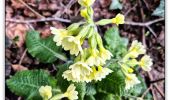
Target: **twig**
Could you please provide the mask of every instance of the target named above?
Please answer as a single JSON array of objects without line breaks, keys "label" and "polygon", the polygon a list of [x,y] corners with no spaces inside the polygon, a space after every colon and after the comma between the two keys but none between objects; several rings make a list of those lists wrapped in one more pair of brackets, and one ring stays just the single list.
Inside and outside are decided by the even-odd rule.
[{"label": "twig", "polygon": [[[145,34],[145,29],[146,28],[142,27],[142,41],[143,45],[147,48]],[[145,19],[144,12],[142,6],[142,2],[139,0],[138,0],[140,8],[140,9],[142,20],[143,23]]]},{"label": "twig", "polygon": [[124,15],[126,17],[132,10],[136,8],[138,4],[136,3],[133,7],[128,10]]},{"label": "twig", "polygon": [[71,20],[59,18],[57,17],[53,18],[48,18],[36,19],[26,20],[12,19],[7,19],[5,20],[9,22],[22,23],[29,23],[40,22],[53,21],[58,21],[67,23],[71,23]]},{"label": "twig", "polygon": [[76,0],[70,0],[69,4],[66,6],[66,9],[70,9],[73,4],[77,2]]},{"label": "twig", "polygon": [[165,96],[161,89],[157,86],[158,85],[154,83],[153,85],[157,90],[164,99],[165,97]]},{"label": "twig", "polygon": [[158,36],[156,34],[150,26],[146,26],[152,34],[156,37]]},{"label": "twig", "polygon": [[143,94],[141,97],[143,99],[147,93],[148,93],[151,88],[151,86],[148,88],[147,89]]},{"label": "twig", "polygon": [[33,9],[29,6],[22,0],[19,0],[20,2],[30,10],[39,17],[42,18],[46,18],[40,14]]},{"label": "twig", "polygon": [[147,27],[152,34],[156,37],[157,37],[156,33],[154,32],[150,26],[152,24],[156,23],[160,21],[163,21],[164,19],[165,18],[160,18],[158,19],[146,22],[141,22],[143,23],[139,22],[133,22],[125,21],[125,24],[135,26]]},{"label": "twig", "polygon": [[157,80],[151,81],[150,80],[151,85],[153,83],[159,82],[165,80],[165,78],[162,78]]},{"label": "twig", "polygon": [[143,0],[143,1],[145,4],[148,10],[149,8],[150,10],[150,8],[147,2],[145,1],[147,0]]},{"label": "twig", "polygon": [[23,53],[19,62],[19,64],[20,66],[24,58],[27,51],[27,49],[25,49]]},{"label": "twig", "polygon": [[164,20],[164,18],[158,18],[160,19],[151,20],[153,21],[143,22],[137,22],[127,21],[126,20],[124,24],[135,26],[146,26],[144,27],[149,26],[150,26],[150,25]]},{"label": "twig", "polygon": [[[151,92],[152,90],[153,100],[157,100],[156,97],[156,96],[153,89],[153,84],[150,84]],[[150,72],[147,72],[148,75],[151,81],[153,80],[153,78]]]}]

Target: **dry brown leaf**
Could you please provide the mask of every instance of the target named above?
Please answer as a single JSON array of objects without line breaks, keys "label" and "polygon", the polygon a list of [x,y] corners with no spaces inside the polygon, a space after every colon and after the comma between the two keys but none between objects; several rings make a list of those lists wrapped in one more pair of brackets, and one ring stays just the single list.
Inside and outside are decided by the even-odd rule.
[{"label": "dry brown leaf", "polygon": [[43,11],[42,14],[42,15],[46,17],[50,17],[52,15],[51,12],[47,11]]},{"label": "dry brown leaf", "polygon": [[11,18],[12,15],[14,11],[13,10],[10,6],[6,6],[6,18]]},{"label": "dry brown leaf", "polygon": [[19,71],[28,70],[28,68],[18,64],[13,64],[12,67],[14,71]]},{"label": "dry brown leaf", "polygon": [[21,8],[19,9],[23,9],[25,6],[18,0],[11,0],[11,3],[13,4],[11,4],[13,8],[17,9]]},{"label": "dry brown leaf", "polygon": [[36,17],[38,16],[31,11],[29,10],[31,9],[26,9],[28,8],[24,9],[24,15],[28,16],[29,17]]},{"label": "dry brown leaf", "polygon": [[29,29],[27,25],[23,24],[17,24],[9,23],[11,24],[7,26],[6,29],[6,35],[9,39],[13,40],[14,38],[18,37],[18,41],[17,39],[16,43],[18,47],[22,47],[23,43],[24,45],[26,31]]},{"label": "dry brown leaf", "polygon": [[102,8],[105,8],[111,4],[111,0],[100,0],[100,5],[101,3]]}]

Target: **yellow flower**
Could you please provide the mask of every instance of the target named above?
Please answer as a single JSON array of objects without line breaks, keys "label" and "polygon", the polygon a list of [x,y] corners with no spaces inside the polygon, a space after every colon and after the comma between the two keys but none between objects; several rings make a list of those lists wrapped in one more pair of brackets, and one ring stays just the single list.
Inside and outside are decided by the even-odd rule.
[{"label": "yellow flower", "polygon": [[84,8],[86,9],[82,9],[80,12],[80,15],[85,18],[88,19],[89,15],[88,14],[87,8]]},{"label": "yellow flower", "polygon": [[80,53],[78,52],[82,52],[82,46],[81,48],[80,38],[78,37],[70,36],[66,36],[62,41],[61,43],[63,48],[65,49],[63,50],[70,50],[70,54],[74,55],[75,53],[76,56]]},{"label": "yellow flower", "polygon": [[135,58],[139,56],[137,55],[144,54],[146,53],[145,47],[141,44],[143,43],[136,41],[138,40],[134,40],[132,43],[131,47],[130,47],[128,52],[130,53],[126,54],[129,56],[127,57]]},{"label": "yellow flower", "polygon": [[78,82],[78,80],[77,80],[73,77],[72,72],[71,70],[67,70],[65,71],[64,71],[62,75],[64,78],[65,79],[67,79],[69,81]]},{"label": "yellow flower", "polygon": [[78,99],[78,93],[75,89],[77,88],[73,85],[75,84],[71,84],[67,89],[68,90],[64,93],[65,97],[66,97],[70,100],[74,100]]},{"label": "yellow flower", "polygon": [[89,66],[93,66],[96,65],[97,66],[105,64],[105,61],[100,57],[99,52],[97,49],[95,51],[94,49],[92,53],[91,51],[91,55],[86,61],[86,62]]},{"label": "yellow flower", "polygon": [[75,84],[71,84],[67,89],[67,91],[65,93],[59,94],[56,95],[51,98],[50,100],[61,100],[61,99],[66,97],[70,100],[74,100],[78,99],[78,92],[74,89],[77,88],[73,85]]},{"label": "yellow flower", "polygon": [[45,85],[47,86],[42,86],[39,88],[39,92],[41,96],[44,100],[47,100],[52,97],[52,90],[51,86],[49,86]]},{"label": "yellow flower", "polygon": [[82,6],[88,7],[92,5],[95,1],[96,0],[78,0],[78,3]]},{"label": "yellow flower", "polygon": [[92,71],[92,69],[85,63],[80,61],[74,64],[69,67],[70,70],[65,71],[62,76],[69,81],[72,80],[74,82],[85,82],[83,81],[89,82],[89,80],[87,78],[88,74],[89,76]]},{"label": "yellow flower", "polygon": [[144,55],[141,59],[139,63],[139,64],[142,68],[142,69],[146,71],[150,71],[151,69],[152,64],[153,66],[152,58],[151,60],[150,56],[146,55]]},{"label": "yellow flower", "polygon": [[127,90],[134,86],[135,85],[140,83],[140,82],[136,76],[135,74],[126,74],[125,85],[126,83],[125,89]]},{"label": "yellow flower", "polygon": [[124,72],[127,73],[133,73],[134,70],[126,65],[127,64],[120,64],[123,69]]},{"label": "yellow flower", "polygon": [[125,20],[124,15],[120,14],[117,14],[115,18],[112,18],[112,22],[118,25],[120,24],[124,24],[124,18]]},{"label": "yellow flower", "polygon": [[86,63],[79,61],[81,62],[78,62],[74,64],[69,67],[71,69],[73,73],[72,72],[73,77],[79,79],[81,75],[82,76],[90,75],[90,73],[92,70]]},{"label": "yellow flower", "polygon": [[103,68],[102,66],[98,66],[97,71],[94,71],[94,80],[99,81],[100,81],[104,78],[113,71],[108,68]]},{"label": "yellow flower", "polygon": [[53,41],[55,41],[57,46],[60,46],[61,45],[61,41],[62,41],[64,37],[68,36],[68,34],[67,30],[63,29],[57,29],[53,27],[50,27],[51,33],[55,35],[53,39]]},{"label": "yellow flower", "polygon": [[130,59],[127,61],[123,63],[125,63],[130,66],[133,67],[139,64],[139,62],[135,59]]},{"label": "yellow flower", "polygon": [[100,50],[100,55],[101,57],[104,61],[112,59],[111,58],[112,55],[113,57],[112,53],[104,48]]}]

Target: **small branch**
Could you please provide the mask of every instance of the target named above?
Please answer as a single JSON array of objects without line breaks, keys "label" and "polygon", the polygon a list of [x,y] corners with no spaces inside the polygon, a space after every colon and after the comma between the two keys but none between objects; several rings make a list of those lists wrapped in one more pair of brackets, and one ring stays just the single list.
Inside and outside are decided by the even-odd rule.
[{"label": "small branch", "polygon": [[145,3],[145,4],[148,10],[150,8],[148,4],[145,0],[142,1]]},{"label": "small branch", "polygon": [[149,82],[152,83],[150,84],[155,83],[165,80],[165,78],[162,78],[160,79]]},{"label": "small branch", "polygon": [[59,18],[57,17],[53,18],[48,18],[36,19],[26,20],[12,19],[6,19],[6,21],[10,22],[21,23],[25,23],[23,24],[30,23],[40,22],[53,21],[58,21],[67,23],[71,23],[71,20]]},{"label": "small branch", "polygon": [[156,23],[160,21],[163,21],[165,19],[163,18],[158,18],[160,19],[156,19],[148,22],[147,23],[148,26],[152,24]]},{"label": "small branch", "polygon": [[[153,84],[150,84],[151,92],[152,90],[153,100],[157,100],[156,97],[156,95],[153,88]],[[150,80],[151,80],[152,82],[153,78],[150,72],[147,72],[148,75]]]},{"label": "small branch", "polygon": [[19,65],[21,65],[24,58],[27,51],[27,49],[25,49],[23,53],[19,62]]},{"label": "small branch", "polygon": [[157,89],[157,90],[164,99],[165,97],[165,96],[161,89],[155,84],[152,85]]},{"label": "small branch", "polygon": [[138,4],[136,3],[133,7],[128,10],[124,15],[126,17],[132,10],[136,8]]},{"label": "small branch", "polygon": [[20,2],[30,10],[39,17],[42,18],[46,18],[40,14],[33,9],[29,6],[22,0],[19,0]]},{"label": "small branch", "polygon": [[124,25],[125,24],[135,26],[145,26],[145,27],[150,25],[164,20],[164,18],[160,18],[158,19],[146,22],[137,22],[125,21]]},{"label": "small branch", "polygon": [[144,98],[147,93],[148,93],[151,88],[151,86],[148,88],[147,89],[143,94],[141,97],[142,98]]},{"label": "small branch", "polygon": [[146,26],[152,34],[156,37],[158,36],[156,34],[150,26]]},{"label": "small branch", "polygon": [[158,19],[146,22],[135,22],[125,21],[125,24],[135,26],[147,27],[152,34],[156,37],[158,36],[156,34],[150,26],[151,25],[160,21],[163,21],[164,19],[165,18],[160,18]]},{"label": "small branch", "polygon": [[[140,9],[142,20],[143,23],[145,21],[144,10],[143,12],[142,2],[139,0],[138,1],[140,8]],[[145,33],[145,29],[146,28],[142,27],[142,41],[143,45],[147,48],[146,41]]]}]

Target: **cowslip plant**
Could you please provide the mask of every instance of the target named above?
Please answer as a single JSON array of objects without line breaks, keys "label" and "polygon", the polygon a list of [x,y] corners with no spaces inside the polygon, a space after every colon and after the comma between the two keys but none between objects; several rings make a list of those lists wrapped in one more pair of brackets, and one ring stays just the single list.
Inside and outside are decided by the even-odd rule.
[{"label": "cowslip plant", "polygon": [[[58,100],[66,98],[70,100],[77,100],[75,99],[84,100],[119,100],[127,95],[131,95],[140,96],[142,92],[146,90],[146,85],[143,80],[138,73],[137,68],[139,66],[145,71],[150,71],[152,64],[152,60],[149,55],[146,54],[146,49],[141,43],[136,40],[133,41],[129,49],[127,49],[128,40],[119,36],[118,28],[119,24],[124,24],[124,15],[118,13],[114,18],[110,19],[103,19],[96,22],[93,20],[93,16],[94,12],[92,6],[95,0],[78,0],[78,2],[81,6],[80,14],[85,20],[85,22],[74,23],[65,29],[56,29],[55,27],[51,27],[50,30],[53,35],[45,39],[41,39],[38,32],[34,31],[29,31],[26,36],[26,44],[28,51],[33,57],[37,58],[40,62],[53,64],[58,58],[66,62],[65,64],[61,65],[57,65],[59,70],[57,73],[56,77],[50,76],[46,71],[42,70],[38,70],[17,72],[14,76],[7,80],[7,84],[10,90],[16,94],[24,97],[29,100]],[[104,42],[98,31],[98,25],[105,25],[107,24],[115,24],[115,26],[107,31],[104,36]],[[73,56],[70,62],[62,50],[62,49],[69,52],[69,54]],[[138,85],[143,88],[134,89]],[[87,46],[83,46],[85,42]],[[141,58],[138,56],[142,56]]]}]

